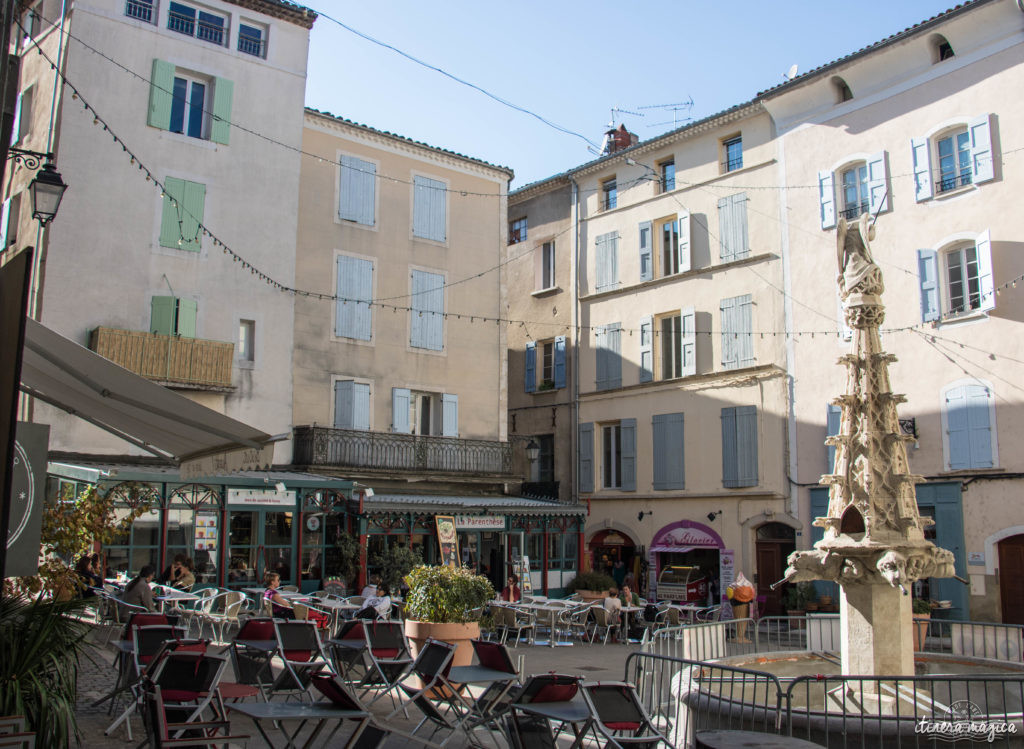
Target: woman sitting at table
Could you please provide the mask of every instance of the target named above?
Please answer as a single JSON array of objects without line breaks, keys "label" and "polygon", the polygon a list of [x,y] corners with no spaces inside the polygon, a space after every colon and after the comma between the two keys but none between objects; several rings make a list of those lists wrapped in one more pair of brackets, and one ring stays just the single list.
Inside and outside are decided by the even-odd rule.
[{"label": "woman sitting at table", "polygon": [[126,585],[121,598],[124,603],[143,607],[150,611],[155,611],[155,603],[150,585],[155,575],[155,568],[151,565],[144,565],[136,577]]},{"label": "woman sitting at table", "polygon": [[275,572],[268,572],[266,576],[266,589],[263,595],[264,601],[269,601],[273,618],[291,620],[295,619],[293,607],[288,602],[278,591],[280,584],[281,578],[279,574]]},{"label": "woman sitting at table", "polygon": [[81,584],[80,590],[83,598],[95,596],[96,594],[94,589],[103,587],[103,580],[95,572],[91,555],[84,555],[80,557],[75,569]]},{"label": "woman sitting at table", "polygon": [[179,573],[171,585],[175,589],[186,591],[190,591],[194,585],[196,580],[194,572],[194,564],[191,558],[186,557],[181,564]]},{"label": "woman sitting at table", "polygon": [[608,592],[608,597],[604,598],[603,606],[609,613],[609,618],[613,624],[618,624],[620,620],[620,612],[623,604],[619,597],[617,588],[612,587]]},{"label": "woman sitting at table", "polygon": [[383,583],[377,586],[377,595],[366,599],[363,604],[364,608],[357,613],[354,617],[363,619],[370,618],[375,618],[381,620],[386,620],[389,618],[392,605],[392,601],[389,595],[389,591],[386,585]]},{"label": "woman sitting at table", "polygon": [[501,596],[502,600],[510,602],[517,602],[521,600],[521,591],[518,585],[518,579],[516,575],[511,575],[508,579],[506,587],[503,590]]}]

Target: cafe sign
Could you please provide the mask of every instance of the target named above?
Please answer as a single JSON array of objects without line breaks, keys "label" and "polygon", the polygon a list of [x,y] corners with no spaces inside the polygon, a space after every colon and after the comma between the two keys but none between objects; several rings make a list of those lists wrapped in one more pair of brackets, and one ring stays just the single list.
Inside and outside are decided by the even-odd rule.
[{"label": "cafe sign", "polygon": [[497,531],[501,531],[505,530],[505,516],[501,515],[484,515],[480,516],[466,515],[455,515],[455,525],[457,530]]},{"label": "cafe sign", "polygon": [[241,504],[275,506],[286,506],[294,508],[296,502],[296,492],[292,490],[280,492],[273,489],[234,489],[228,488],[228,505]]}]

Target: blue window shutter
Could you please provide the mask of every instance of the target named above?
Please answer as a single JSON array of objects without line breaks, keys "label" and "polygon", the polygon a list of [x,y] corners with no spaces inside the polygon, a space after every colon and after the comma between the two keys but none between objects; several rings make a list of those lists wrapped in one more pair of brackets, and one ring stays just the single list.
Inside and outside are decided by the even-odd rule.
[{"label": "blue window shutter", "polygon": [[210,140],[220,144],[229,144],[232,113],[233,93],[233,81],[218,76],[214,81],[213,99],[211,109],[212,121],[210,135]]},{"label": "blue window shutter", "polygon": [[446,240],[446,185],[441,181],[419,176],[414,176],[414,205],[413,232],[414,236],[442,242]]},{"label": "blue window shutter", "polygon": [[376,164],[351,156],[343,155],[340,160],[339,211],[339,218],[365,225],[373,226],[375,222],[375,180]]},{"label": "blue window shutter", "polygon": [[578,470],[579,492],[584,493],[594,492],[594,423],[580,423],[578,427]]},{"label": "blue window shutter", "polygon": [[608,367],[607,335],[604,326],[599,326],[594,329],[595,339],[594,343],[595,357],[595,385],[597,390],[605,389],[608,377],[607,373]]},{"label": "blue window shutter", "polygon": [[918,203],[933,197],[933,186],[930,165],[930,144],[928,138],[920,137],[911,139],[914,180],[915,178],[915,198]]},{"label": "blue window shutter", "polygon": [[640,280],[643,281],[651,280],[653,276],[652,253],[652,221],[646,221],[639,224],[639,249],[640,271]]},{"label": "blue window shutter", "polygon": [[334,427],[340,429],[354,429],[354,382],[350,380],[335,382],[335,400]]},{"label": "blue window shutter", "polygon": [[370,426],[370,385],[367,383],[353,383],[352,412],[353,412],[352,423],[352,428],[360,430],[369,430]]},{"label": "blue window shutter", "polygon": [[562,388],[566,387],[566,336],[557,336],[554,340],[554,384],[555,388]]},{"label": "blue window shutter", "polygon": [[929,249],[921,249],[917,251],[918,261],[922,322],[928,322],[938,320],[940,316],[937,263],[937,253]]},{"label": "blue window shutter", "polygon": [[722,449],[723,487],[730,488],[739,486],[738,479],[739,474],[738,461],[737,428],[736,408],[732,407],[721,408]]},{"label": "blue window shutter", "polygon": [[609,235],[601,235],[595,238],[595,250],[594,254],[595,264],[595,291],[601,291],[609,285],[609,276],[607,251],[607,246]]},{"label": "blue window shutter", "polygon": [[[831,437],[839,434],[841,426],[841,407],[833,404],[828,404],[826,418],[826,436]],[[830,474],[834,472],[835,468],[835,455],[836,449],[834,445],[826,444],[826,464],[825,473]]]},{"label": "blue window shutter", "polygon": [[681,338],[682,377],[696,375],[696,343],[695,320],[695,311],[693,307],[687,307],[680,310]]},{"label": "blue window shutter", "polygon": [[757,428],[757,409],[753,406],[736,407],[736,420],[738,456],[737,460],[738,474],[738,481],[737,486],[756,486],[758,482],[758,451]]},{"label": "blue window shutter", "polygon": [[526,343],[525,360],[525,392],[530,393],[535,392],[536,388],[536,343],[532,341]]},{"label": "blue window shutter", "polygon": [[410,346],[434,350],[443,350],[443,292],[444,280],[442,275],[412,269],[411,276],[412,280],[411,325]]},{"label": "blue window shutter", "polygon": [[974,384],[965,386],[968,424],[970,436],[970,468],[987,468],[994,467],[992,451],[992,426],[990,422],[990,396],[988,388],[981,385]]},{"label": "blue window shutter", "polygon": [[959,386],[946,391],[945,398],[947,435],[949,453],[948,457],[950,470],[958,470],[971,468],[971,445],[970,424],[968,416],[968,408],[967,389],[963,386]]},{"label": "blue window shutter", "polygon": [[730,219],[730,201],[728,197],[718,199],[719,231],[720,258],[724,263],[734,259],[734,241],[732,237],[732,223]]},{"label": "blue window shutter", "polygon": [[978,184],[993,180],[995,176],[994,171],[994,156],[991,139],[990,114],[985,114],[972,120],[968,124],[968,128],[973,176],[973,183]]},{"label": "blue window shutter", "polygon": [[620,461],[621,469],[620,474],[621,484],[620,488],[624,491],[636,491],[636,426],[637,422],[635,418],[620,419]]},{"label": "blue window shutter", "polygon": [[442,436],[449,437],[458,437],[458,396],[455,394],[443,393],[441,397],[442,405]]},{"label": "blue window shutter", "polygon": [[654,415],[652,419],[653,471],[653,490],[685,489],[684,448],[684,415],[680,413]]},{"label": "blue window shutter", "polygon": [[867,161],[869,205],[871,213],[876,214],[888,211],[890,206],[888,191],[888,180],[887,153],[883,151],[869,157]]},{"label": "blue window shutter", "polygon": [[170,129],[171,112],[173,97],[174,78],[175,66],[170,62],[154,59],[152,67],[148,120],[150,126],[166,130]]},{"label": "blue window shutter", "polygon": [[649,382],[653,380],[653,319],[650,315],[640,319],[640,359],[639,382]]},{"label": "blue window shutter", "polygon": [[836,226],[836,205],[834,191],[834,174],[829,171],[818,171],[819,188],[820,222],[822,230],[827,230]]},{"label": "blue window shutter", "polygon": [[428,349],[440,351],[444,349],[444,277],[439,274],[429,274],[430,291],[428,297],[430,301],[430,310],[428,344]]},{"label": "blue window shutter", "polygon": [[732,224],[733,254],[733,259],[741,259],[749,256],[749,239],[746,204],[747,198],[745,192],[730,196],[730,220]]},{"label": "blue window shutter", "polygon": [[338,258],[337,277],[337,292],[339,299],[336,303],[336,336],[364,340],[371,340],[372,330],[372,318],[371,309],[368,303],[372,297],[372,277],[373,265],[371,261],[340,254]]},{"label": "blue window shutter", "polygon": [[621,387],[622,383],[621,333],[621,323],[613,323],[606,328],[606,337],[608,344],[608,356],[607,365],[608,387],[615,388]]},{"label": "blue window shutter", "polygon": [[753,366],[755,359],[753,348],[752,301],[751,294],[735,297],[736,306],[735,310],[736,328],[736,353],[739,367]]},{"label": "blue window shutter", "polygon": [[740,305],[744,297],[735,297],[722,300],[720,304],[722,337],[721,342],[721,361],[724,368],[731,369],[741,367],[741,354],[744,348],[741,340],[743,329]]},{"label": "blue window shutter", "polygon": [[410,390],[405,388],[392,388],[392,431],[398,433],[403,433],[407,434],[411,432],[409,418],[411,394]]},{"label": "blue window shutter", "polygon": [[991,253],[991,242],[990,229],[981,233],[976,241],[976,248],[978,263],[979,288],[981,296],[980,305],[980,310],[987,311],[995,308],[996,300]]},{"label": "blue window shutter", "polygon": [[679,264],[679,271],[683,272],[691,270],[691,217],[689,212],[682,211],[677,214],[677,229]]}]

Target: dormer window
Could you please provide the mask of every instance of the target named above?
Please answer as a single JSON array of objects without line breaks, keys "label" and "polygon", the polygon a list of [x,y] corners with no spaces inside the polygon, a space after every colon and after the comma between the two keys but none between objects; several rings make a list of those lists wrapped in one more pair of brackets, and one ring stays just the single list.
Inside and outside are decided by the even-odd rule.
[{"label": "dormer window", "polygon": [[852,91],[846,82],[840,77],[837,76],[832,79],[832,83],[836,93],[837,99],[837,103],[840,103],[851,100],[854,98]]},{"label": "dormer window", "polygon": [[937,34],[932,37],[933,63],[937,63],[954,57],[954,51],[951,45],[944,36]]}]

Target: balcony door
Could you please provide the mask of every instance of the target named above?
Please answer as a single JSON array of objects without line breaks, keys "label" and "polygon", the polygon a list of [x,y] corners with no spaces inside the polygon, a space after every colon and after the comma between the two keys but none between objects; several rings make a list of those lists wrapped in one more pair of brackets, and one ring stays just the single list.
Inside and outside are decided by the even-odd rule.
[{"label": "balcony door", "polygon": [[295,542],[297,530],[294,521],[296,512],[276,508],[245,508],[230,510],[228,522],[229,564],[227,579],[228,585],[234,587],[263,587],[265,572],[274,571],[280,573],[282,585],[295,584]]}]

